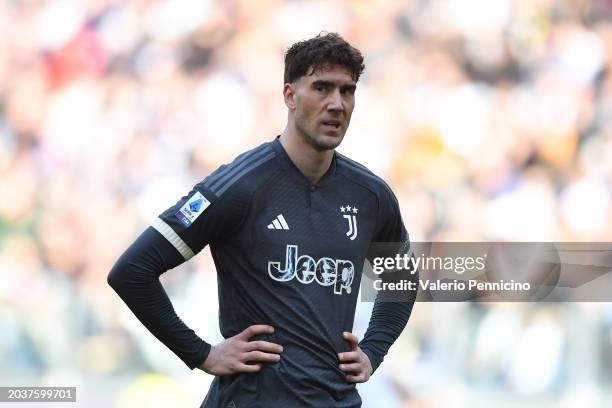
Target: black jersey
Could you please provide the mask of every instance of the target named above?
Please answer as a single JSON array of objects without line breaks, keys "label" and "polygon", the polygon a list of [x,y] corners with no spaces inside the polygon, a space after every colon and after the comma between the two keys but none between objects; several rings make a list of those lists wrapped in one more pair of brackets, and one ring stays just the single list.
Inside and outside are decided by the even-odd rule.
[{"label": "black jersey", "polygon": [[[232,163],[222,166],[156,219],[152,226],[187,260],[209,245],[217,269],[220,330],[225,338],[232,337],[251,325],[266,324],[275,327],[275,333],[257,338],[280,344],[284,350],[278,363],[264,364],[260,372],[216,377],[202,407],[358,407],[362,403],[354,385],[346,381],[346,374],[339,369],[337,353],[350,351],[350,344],[343,339],[342,333],[352,330],[363,264],[370,242],[407,241],[407,234],[402,222],[397,200],[387,185],[363,166],[335,152],[329,171],[314,185],[293,164],[277,138],[237,157]],[[389,347],[404,327],[413,304],[397,305],[391,311],[394,324],[376,326],[376,315],[384,317],[383,305],[375,307],[371,324],[360,346],[369,356],[375,370],[380,364]],[[180,346],[172,349],[192,368],[209,349],[202,346],[189,355],[181,355]],[[204,343],[191,332],[176,341]]]}]

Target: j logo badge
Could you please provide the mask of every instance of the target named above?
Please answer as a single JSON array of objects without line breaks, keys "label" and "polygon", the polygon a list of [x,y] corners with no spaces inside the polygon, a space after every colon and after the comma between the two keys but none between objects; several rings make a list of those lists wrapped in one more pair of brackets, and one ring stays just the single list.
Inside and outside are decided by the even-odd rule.
[{"label": "j logo badge", "polygon": [[351,240],[353,240],[357,237],[358,231],[356,216],[358,212],[358,208],[354,206],[347,205],[340,207],[341,214],[343,212],[343,218],[347,219],[348,223],[348,230],[345,235]]}]

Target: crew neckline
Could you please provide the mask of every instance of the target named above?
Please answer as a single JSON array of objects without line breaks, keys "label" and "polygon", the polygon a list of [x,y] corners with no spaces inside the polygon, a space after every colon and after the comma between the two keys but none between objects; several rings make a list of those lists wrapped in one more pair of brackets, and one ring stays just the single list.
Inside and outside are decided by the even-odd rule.
[{"label": "crew neckline", "polygon": [[330,165],[328,169],[318,182],[314,183],[309,180],[299,169],[293,162],[285,150],[280,141],[280,135],[277,135],[275,139],[272,143],[272,147],[277,152],[276,156],[283,168],[289,172],[292,176],[302,183],[310,187],[321,187],[327,185],[336,172],[337,153],[335,151]]}]

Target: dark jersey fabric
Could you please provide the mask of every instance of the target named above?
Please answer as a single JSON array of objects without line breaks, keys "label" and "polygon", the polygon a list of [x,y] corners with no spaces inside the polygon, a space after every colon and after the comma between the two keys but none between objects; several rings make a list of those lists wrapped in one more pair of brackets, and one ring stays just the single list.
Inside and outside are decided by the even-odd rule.
[{"label": "dark jersey fabric", "polygon": [[[119,260],[109,275],[109,282],[144,324],[191,368],[198,366],[207,356],[210,346],[189,329],[176,315],[158,280],[160,274],[193,256],[208,244],[217,268],[220,330],[225,339],[234,336],[253,324],[268,324],[275,327],[275,333],[257,337],[280,344],[284,347],[280,362],[265,365],[259,373],[215,377],[202,407],[360,407],[361,401],[354,384],[348,383],[343,372],[338,367],[337,353],[351,350],[341,333],[352,329],[363,264],[370,243],[408,241],[396,198],[385,183],[359,164],[335,152],[329,171],[314,185],[294,166],[277,138],[241,155],[228,165],[222,166],[196,186],[174,206],[165,211]],[[405,326],[414,302],[414,297],[407,303],[376,302],[368,329],[360,345],[376,369]]]}]

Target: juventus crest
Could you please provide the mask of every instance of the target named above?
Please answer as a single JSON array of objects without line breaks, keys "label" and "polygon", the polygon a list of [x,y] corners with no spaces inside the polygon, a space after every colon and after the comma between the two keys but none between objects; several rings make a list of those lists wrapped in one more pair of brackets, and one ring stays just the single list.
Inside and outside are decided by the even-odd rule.
[{"label": "juventus crest", "polygon": [[339,208],[342,214],[343,212],[343,218],[347,219],[348,225],[348,230],[345,235],[351,240],[353,240],[357,237],[358,231],[356,215],[358,212],[358,208],[355,206],[346,205]]}]

